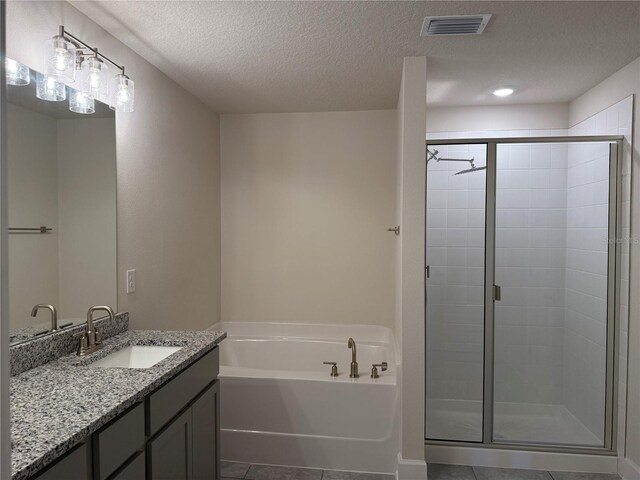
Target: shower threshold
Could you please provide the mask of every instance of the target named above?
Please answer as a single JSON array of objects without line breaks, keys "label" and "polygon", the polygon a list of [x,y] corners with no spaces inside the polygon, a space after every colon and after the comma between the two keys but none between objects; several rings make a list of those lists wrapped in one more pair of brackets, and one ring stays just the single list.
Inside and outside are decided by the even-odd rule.
[{"label": "shower threshold", "polygon": [[[572,414],[565,406],[556,404],[535,404],[496,402],[494,413],[494,441],[499,442],[566,445],[580,445],[592,447],[603,447],[603,440],[599,438]],[[442,399],[427,399],[427,440],[478,442],[482,441],[482,416],[483,410],[481,401],[473,401]]]}]

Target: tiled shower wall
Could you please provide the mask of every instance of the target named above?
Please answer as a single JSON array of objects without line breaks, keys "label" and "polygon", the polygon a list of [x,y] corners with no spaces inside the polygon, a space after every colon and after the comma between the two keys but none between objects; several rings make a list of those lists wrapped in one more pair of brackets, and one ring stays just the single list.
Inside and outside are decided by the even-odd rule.
[{"label": "tiled shower wall", "polygon": [[605,401],[606,363],[607,286],[608,240],[609,146],[604,144],[572,144],[568,150],[567,203],[566,279],[565,284],[563,365],[563,398],[565,407],[599,438],[603,438],[603,416]]},{"label": "tiled shower wall", "polygon": [[[427,168],[427,261],[429,268],[427,314],[427,354],[428,382],[427,395],[431,398],[445,398],[478,402],[482,400],[483,361],[484,277],[485,170],[459,175],[453,174],[469,167],[467,163],[431,161]],[[486,150],[484,146],[460,145],[431,147],[432,151],[437,149],[441,158],[474,158],[475,167],[486,166]]]},{"label": "tiled shower wall", "polygon": [[[568,258],[571,266],[578,270],[567,284],[567,291],[574,290],[575,299],[567,298],[565,345],[564,377],[568,379],[564,392],[565,405],[580,420],[597,434],[594,418],[604,400],[604,386],[603,373],[591,366],[599,363],[601,368],[604,351],[603,346],[592,340],[597,331],[602,336],[603,322],[602,299],[593,294],[597,282],[602,282],[603,252],[608,244],[601,229],[590,238],[573,237],[567,244],[568,252],[578,250]],[[618,451],[624,448],[626,408],[629,284],[630,196],[631,183],[630,178],[633,105],[633,97],[628,97],[569,129],[569,135],[621,135],[625,137],[622,170],[622,216],[621,269],[619,275],[620,313],[619,318],[620,326],[618,362]],[[604,172],[593,163],[604,154],[603,148],[594,145],[584,148],[571,147],[569,152],[570,180],[576,184],[595,184]],[[591,188],[591,194],[575,195],[576,209],[582,202],[584,215],[576,220],[582,222],[574,225],[578,228],[589,222],[599,221],[602,226],[604,213],[598,211],[598,203],[602,201],[606,187],[601,180],[597,188]],[[585,300],[593,308],[598,310],[597,318],[593,311],[578,308],[578,300]],[[587,257],[592,258],[591,265],[599,268],[598,272],[588,272],[585,263]],[[588,162],[590,158],[592,164],[590,169],[580,168],[580,162]],[[596,387],[600,395],[584,394]],[[571,344],[567,344],[567,333],[572,330]],[[569,193],[571,203],[573,195]],[[602,284],[598,289],[602,291]]]},{"label": "tiled shower wall", "polygon": [[[498,173],[496,279],[503,278],[503,302],[496,311],[496,400],[501,402],[560,403],[562,392],[562,337],[565,227],[566,217],[566,147],[546,145],[505,145],[500,149]],[[484,270],[484,171],[452,176],[467,166],[459,163],[429,163],[427,178],[427,262],[430,266],[427,297],[427,397],[434,398],[481,401],[483,376]],[[431,134],[431,138],[454,138],[565,135],[565,130],[547,131],[463,132]],[[485,146],[436,146],[443,157],[465,158],[475,156],[477,166],[485,166]]]},{"label": "tiled shower wall", "polygon": [[[601,436],[604,395],[604,305],[606,254],[606,208],[608,185],[604,185],[608,172],[602,155],[608,155],[608,148],[596,145],[563,147],[544,152],[549,146],[504,146],[498,172],[496,281],[503,277],[503,301],[496,310],[496,401],[562,404],[596,435]],[[477,268],[483,268],[477,249],[480,243],[455,245],[446,242],[454,236],[443,219],[448,219],[449,198],[460,209],[471,191],[451,190],[443,174],[433,174],[431,164],[428,169],[427,238],[427,262],[432,264],[428,290],[427,398],[478,400],[482,399],[482,302],[468,295],[477,282]],[[622,187],[623,239],[629,239],[630,157],[632,98],[628,98],[567,131],[450,132],[428,134],[426,138],[451,139],[455,144],[455,138],[572,135],[624,135],[626,139]],[[628,241],[624,241],[622,249],[619,370],[618,442],[621,446],[624,435],[628,309]],[[449,270],[452,261],[474,269],[464,285],[458,285],[465,274],[457,271],[457,279],[442,272],[438,279],[438,267]],[[458,212],[451,217],[471,219],[475,229],[479,218]],[[477,207],[479,187],[475,185],[472,204]],[[464,286],[467,297],[456,297]],[[552,279],[549,283],[541,284],[541,278]],[[445,190],[432,195],[433,190]]]},{"label": "tiled shower wall", "polygon": [[497,146],[495,283],[502,286],[502,301],[495,303],[495,398],[497,402],[548,404],[559,404],[562,399],[562,353],[565,262],[567,147],[559,144],[517,144]]}]

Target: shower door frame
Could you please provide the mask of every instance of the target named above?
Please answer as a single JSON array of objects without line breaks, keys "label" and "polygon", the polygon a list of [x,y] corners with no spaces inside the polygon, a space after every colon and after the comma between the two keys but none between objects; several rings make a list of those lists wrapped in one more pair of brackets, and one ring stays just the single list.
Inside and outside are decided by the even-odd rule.
[{"label": "shower door frame", "polygon": [[[487,161],[485,197],[485,276],[483,398],[482,441],[430,440],[425,438],[425,445],[483,447],[505,450],[528,450],[545,452],[608,455],[616,455],[618,378],[617,354],[619,350],[620,298],[620,273],[622,250],[620,240],[622,236],[622,173],[624,137],[619,135],[598,135],[594,136],[565,136],[474,138],[426,140],[426,146],[447,145],[486,145]],[[494,376],[495,320],[495,259],[497,151],[500,144],[531,144],[536,143],[545,144],[600,143],[609,143],[609,197],[607,269],[606,381],[605,392],[604,447],[516,442],[502,442],[493,440],[494,414]],[[425,316],[427,299],[425,295]],[[427,279],[425,274],[425,288]]]}]

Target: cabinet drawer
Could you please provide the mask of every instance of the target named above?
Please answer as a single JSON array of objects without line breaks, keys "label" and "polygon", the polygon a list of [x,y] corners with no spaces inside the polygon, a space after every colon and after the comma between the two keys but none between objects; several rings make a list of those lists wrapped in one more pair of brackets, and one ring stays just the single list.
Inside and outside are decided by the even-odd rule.
[{"label": "cabinet drawer", "polygon": [[144,403],[139,403],[93,436],[95,480],[104,480],[138,451],[142,449],[145,442]]},{"label": "cabinet drawer", "polygon": [[193,400],[207,385],[217,378],[219,367],[219,351],[217,347],[196,362],[178,374],[164,385],[147,397],[147,404],[149,419],[149,436],[153,435]]},{"label": "cabinet drawer", "polygon": [[67,480],[71,479],[84,480],[89,480],[89,469],[87,451],[87,444],[82,444],[64,456],[53,465],[41,474],[36,476],[34,480]]}]

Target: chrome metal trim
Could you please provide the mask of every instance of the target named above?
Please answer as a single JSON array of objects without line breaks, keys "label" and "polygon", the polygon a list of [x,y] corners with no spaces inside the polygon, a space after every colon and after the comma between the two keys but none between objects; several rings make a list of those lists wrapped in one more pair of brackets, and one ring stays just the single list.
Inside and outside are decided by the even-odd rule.
[{"label": "chrome metal trim", "polygon": [[443,446],[492,449],[512,450],[523,451],[533,451],[557,453],[591,454],[603,456],[617,456],[616,452],[610,450],[606,450],[600,447],[588,447],[553,445],[530,444],[502,443],[483,443],[456,441],[434,440],[425,440],[425,446]]},{"label": "chrome metal trim", "polygon": [[494,391],[494,346],[495,338],[494,291],[493,286],[495,282],[495,237],[496,215],[496,177],[497,155],[497,144],[493,142],[487,144],[487,166],[485,200],[485,305],[484,332],[484,369],[483,392],[483,443],[487,444],[493,441]]},{"label": "chrome metal trim", "polygon": [[615,334],[615,305],[616,267],[617,217],[617,179],[618,173],[617,164],[617,144],[611,143],[609,147],[609,155],[608,230],[607,265],[607,302],[606,335],[605,400],[604,425],[604,447],[612,450],[612,416],[613,372],[615,360],[615,355],[613,347],[613,341]]},{"label": "chrome metal trim", "polygon": [[622,192],[623,140],[610,144],[609,206],[608,286],[607,299],[607,349],[605,419],[605,447],[616,453],[617,447],[618,382],[619,372],[618,362],[620,327],[620,305],[622,246]]},{"label": "chrome metal trim", "polygon": [[7,229],[9,233],[38,233],[45,234],[50,232],[54,229],[44,226],[38,227],[10,227]]},{"label": "chrome metal trim", "polygon": [[481,138],[451,139],[431,139],[425,140],[427,145],[452,145],[475,144],[488,144],[492,143],[499,144],[532,143],[583,143],[606,142],[618,142],[624,140],[624,137],[620,135],[606,136],[608,135],[598,135],[594,136],[568,136],[524,137]]}]

